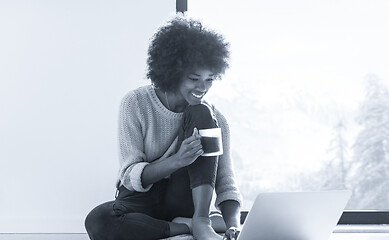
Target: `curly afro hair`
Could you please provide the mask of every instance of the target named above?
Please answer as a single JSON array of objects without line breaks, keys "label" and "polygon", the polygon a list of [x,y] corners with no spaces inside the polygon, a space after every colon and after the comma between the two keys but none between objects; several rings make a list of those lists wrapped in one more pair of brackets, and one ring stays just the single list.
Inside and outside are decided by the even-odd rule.
[{"label": "curly afro hair", "polygon": [[178,87],[179,83],[185,72],[197,68],[206,68],[213,72],[217,78],[224,74],[229,65],[229,43],[225,41],[224,37],[212,30],[205,28],[199,21],[185,18],[180,16],[174,18],[156,32],[152,38],[148,51],[148,57],[147,61],[148,67],[147,72],[147,76],[155,87],[165,91],[175,91]]}]

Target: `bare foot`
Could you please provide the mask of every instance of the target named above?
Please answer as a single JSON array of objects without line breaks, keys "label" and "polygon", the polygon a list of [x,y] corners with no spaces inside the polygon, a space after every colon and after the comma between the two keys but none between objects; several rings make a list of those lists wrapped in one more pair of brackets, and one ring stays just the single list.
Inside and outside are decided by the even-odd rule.
[{"label": "bare foot", "polygon": [[195,239],[200,240],[221,240],[223,236],[218,235],[212,228],[210,219],[207,217],[194,217],[192,220],[193,235]]},{"label": "bare foot", "polygon": [[210,221],[211,219],[212,228],[216,231],[214,232],[222,233],[226,232],[227,229],[223,218],[221,214],[217,213],[214,213],[210,215]]},{"label": "bare foot", "polygon": [[192,218],[178,217],[177,217],[173,219],[172,222],[177,223],[186,224],[188,227],[191,233],[193,232],[192,227]]}]

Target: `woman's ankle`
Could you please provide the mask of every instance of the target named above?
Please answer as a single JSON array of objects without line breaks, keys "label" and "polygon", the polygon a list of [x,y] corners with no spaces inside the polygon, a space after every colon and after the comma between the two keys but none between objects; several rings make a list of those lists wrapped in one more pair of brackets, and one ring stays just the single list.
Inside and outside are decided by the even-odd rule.
[{"label": "woman's ankle", "polygon": [[169,222],[170,234],[170,236],[175,236],[183,234],[188,234],[192,233],[191,227],[190,227],[185,223],[173,222]]},{"label": "woman's ankle", "polygon": [[194,217],[192,220],[193,231],[193,235],[195,239],[204,240],[218,240],[223,238],[215,232],[211,225],[211,221],[209,217]]},{"label": "woman's ankle", "polygon": [[211,214],[210,217],[211,222],[212,226],[213,229],[217,232],[225,232],[227,229],[226,225],[223,218],[221,214],[217,213],[218,214]]},{"label": "woman's ankle", "polygon": [[177,217],[172,220],[173,223],[181,224],[185,224],[188,227],[189,231],[189,233],[192,233],[192,218],[181,217]]},{"label": "woman's ankle", "polygon": [[192,196],[194,207],[194,212],[193,217],[207,217],[209,218],[210,207],[213,193],[213,188],[212,186],[208,184],[204,184],[196,187],[192,189]]}]

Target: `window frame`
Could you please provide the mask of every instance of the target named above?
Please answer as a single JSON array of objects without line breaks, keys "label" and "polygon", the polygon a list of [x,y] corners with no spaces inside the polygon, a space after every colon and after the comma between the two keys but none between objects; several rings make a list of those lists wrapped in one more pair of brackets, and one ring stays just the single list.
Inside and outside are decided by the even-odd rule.
[{"label": "window frame", "polygon": [[380,224],[378,225],[385,224],[389,224],[389,211],[383,210],[347,210],[343,212],[341,217],[338,223],[338,225],[343,224],[369,224],[367,225],[373,224],[375,225]]},{"label": "window frame", "polygon": [[[348,225],[352,224],[355,225],[362,225],[360,224],[369,225],[378,225],[389,224],[389,209],[388,211],[384,210],[344,210],[337,224],[340,225]],[[241,215],[240,220],[241,224],[243,224],[246,218],[249,211],[241,211]]]}]

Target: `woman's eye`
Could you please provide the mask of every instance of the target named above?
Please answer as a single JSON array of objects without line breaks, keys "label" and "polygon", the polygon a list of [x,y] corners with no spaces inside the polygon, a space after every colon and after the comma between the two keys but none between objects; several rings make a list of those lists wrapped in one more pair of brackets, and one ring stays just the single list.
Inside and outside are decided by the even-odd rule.
[{"label": "woman's eye", "polygon": [[188,78],[193,81],[197,81],[199,79],[195,78]]},{"label": "woman's eye", "polygon": [[208,82],[211,82],[215,80],[212,78],[207,79]]}]

